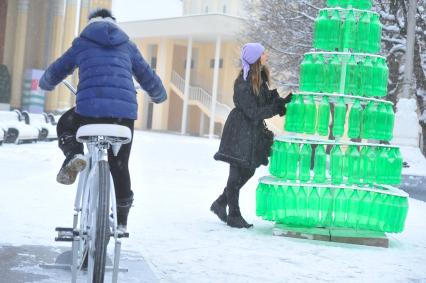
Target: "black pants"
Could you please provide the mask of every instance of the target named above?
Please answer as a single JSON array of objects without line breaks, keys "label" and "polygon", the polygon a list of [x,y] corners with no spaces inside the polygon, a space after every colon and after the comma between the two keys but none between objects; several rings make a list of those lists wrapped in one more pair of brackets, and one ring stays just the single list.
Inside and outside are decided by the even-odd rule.
[{"label": "black pants", "polygon": [[223,193],[218,199],[220,203],[224,204],[228,204],[229,208],[229,216],[236,216],[240,215],[239,200],[239,194],[240,190],[255,173],[255,169],[247,168],[238,166],[231,163],[230,167],[228,181]]},{"label": "black pants", "polygon": [[[59,120],[57,126],[58,143],[61,150],[62,150],[66,157],[80,153],[83,154],[84,145],[76,141],[76,133],[79,127],[88,124],[116,124],[128,127],[131,131],[133,137],[134,125],[134,120],[129,119],[109,118],[98,118],[84,117],[76,113],[74,107],[64,113]],[[111,147],[108,151],[108,161],[115,188],[116,196],[117,200],[124,200],[132,197],[131,184],[128,163],[131,150],[132,142],[122,145],[117,156],[114,156]]]}]

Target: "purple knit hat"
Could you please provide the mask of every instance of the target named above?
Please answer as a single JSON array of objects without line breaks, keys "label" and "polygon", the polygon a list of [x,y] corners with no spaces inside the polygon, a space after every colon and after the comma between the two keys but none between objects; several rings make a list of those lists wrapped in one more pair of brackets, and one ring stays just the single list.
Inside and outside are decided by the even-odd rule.
[{"label": "purple knit hat", "polygon": [[242,65],[243,69],[243,76],[244,80],[246,80],[250,69],[250,65],[255,63],[261,56],[263,53],[265,49],[260,43],[248,43],[243,46],[241,56]]}]

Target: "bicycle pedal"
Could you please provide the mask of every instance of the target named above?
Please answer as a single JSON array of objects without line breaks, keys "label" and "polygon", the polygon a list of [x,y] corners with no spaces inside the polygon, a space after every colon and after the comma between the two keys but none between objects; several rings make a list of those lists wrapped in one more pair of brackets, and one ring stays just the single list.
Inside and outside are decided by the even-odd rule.
[{"label": "bicycle pedal", "polygon": [[73,230],[73,228],[65,227],[57,227],[56,226],[55,231],[60,232],[65,232],[67,231],[72,232]]},{"label": "bicycle pedal", "polygon": [[118,238],[129,238],[129,233],[127,232],[118,232]]}]

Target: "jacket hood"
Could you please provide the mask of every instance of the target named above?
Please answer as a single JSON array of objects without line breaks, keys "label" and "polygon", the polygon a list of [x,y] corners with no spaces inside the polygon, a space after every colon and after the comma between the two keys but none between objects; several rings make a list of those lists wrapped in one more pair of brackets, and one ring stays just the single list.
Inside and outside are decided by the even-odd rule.
[{"label": "jacket hood", "polygon": [[111,46],[115,46],[120,45],[129,41],[129,37],[115,24],[110,22],[104,21],[94,22],[89,24],[82,32],[80,36],[94,42],[106,47]]}]

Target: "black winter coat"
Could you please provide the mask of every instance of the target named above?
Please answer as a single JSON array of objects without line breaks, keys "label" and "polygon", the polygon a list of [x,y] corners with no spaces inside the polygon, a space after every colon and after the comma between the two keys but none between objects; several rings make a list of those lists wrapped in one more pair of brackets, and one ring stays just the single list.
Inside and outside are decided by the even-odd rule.
[{"label": "black winter coat", "polygon": [[[259,95],[254,95],[251,87],[250,72],[246,81],[243,80],[242,73],[236,80],[234,86],[234,94],[233,98],[235,107],[230,113],[225,123],[221,140],[219,151],[214,155],[214,159],[222,161],[242,167],[253,168],[268,164],[268,158],[273,138],[273,134],[266,127],[264,120],[279,114],[283,115],[283,107],[282,100],[276,91],[270,91],[265,81],[261,85]],[[269,138],[264,134],[269,133]]]}]

